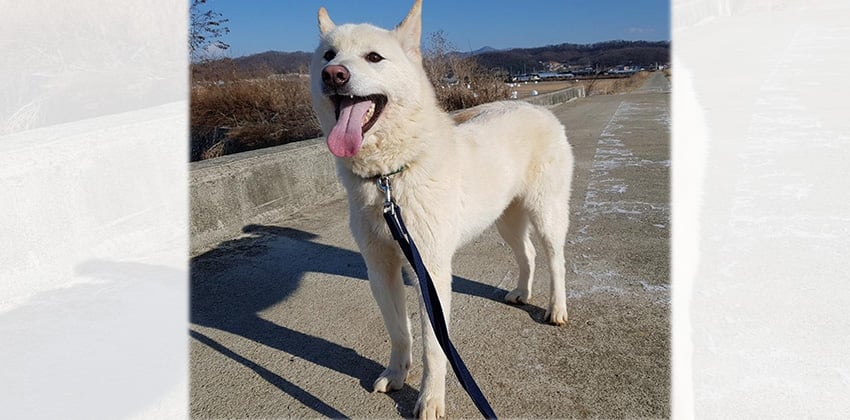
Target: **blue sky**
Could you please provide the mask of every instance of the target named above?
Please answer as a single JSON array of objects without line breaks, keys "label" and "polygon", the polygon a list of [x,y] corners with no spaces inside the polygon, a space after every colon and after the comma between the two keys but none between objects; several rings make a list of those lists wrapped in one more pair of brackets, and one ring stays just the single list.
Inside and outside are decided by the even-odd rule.
[{"label": "blue sky", "polygon": [[[443,30],[450,42],[460,50],[477,49],[487,45],[496,48],[533,47],[563,43],[589,43],[611,40],[670,40],[670,9],[668,0],[585,0],[581,1],[559,0],[504,1],[500,0],[423,0],[423,40],[429,33]],[[320,6],[325,6],[335,23],[366,22],[390,29],[403,19],[414,0],[207,0],[206,8],[223,13],[232,32],[222,39],[231,45],[228,56],[235,57],[271,50],[288,51],[312,51],[318,43],[316,12]]]}]

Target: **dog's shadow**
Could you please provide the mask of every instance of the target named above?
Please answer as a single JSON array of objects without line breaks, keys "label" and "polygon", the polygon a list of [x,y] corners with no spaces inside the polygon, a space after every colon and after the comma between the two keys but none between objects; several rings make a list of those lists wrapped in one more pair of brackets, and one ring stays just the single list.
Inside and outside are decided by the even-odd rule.
[{"label": "dog's shadow", "polygon": [[[316,235],[291,228],[260,225],[247,225],[242,230],[250,236],[224,242],[214,249],[191,259],[190,294],[190,321],[194,325],[223,330],[357,379],[365,390],[371,392],[372,382],[383,370],[383,365],[360,355],[354,350],[340,345],[326,338],[309,335],[264,319],[258,313],[284,300],[298,288],[302,277],[309,271],[337,275],[358,280],[367,280],[365,265],[360,254],[352,251],[315,242]],[[278,374],[239,354],[197,330],[192,330],[189,336],[206,346],[255,371],[259,376],[302,403],[326,416],[336,418],[347,416]],[[456,292],[501,302],[507,292],[492,286],[455,276],[452,289]],[[400,416],[411,417],[418,391],[406,384],[403,389],[386,394],[395,401]],[[530,305],[520,305],[535,321],[542,322],[543,310]]]}]

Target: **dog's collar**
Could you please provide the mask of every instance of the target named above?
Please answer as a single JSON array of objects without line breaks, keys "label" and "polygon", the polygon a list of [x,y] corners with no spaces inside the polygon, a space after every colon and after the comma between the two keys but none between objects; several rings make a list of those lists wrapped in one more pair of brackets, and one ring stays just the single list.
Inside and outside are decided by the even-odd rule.
[{"label": "dog's collar", "polygon": [[402,165],[401,167],[394,171],[387,174],[383,174],[376,176],[379,178],[385,177],[389,177],[393,175],[395,175],[402,172],[407,169],[407,165]]},{"label": "dog's collar", "polygon": [[368,178],[364,177],[364,179],[379,180],[377,179],[387,178],[387,179],[392,176],[400,173],[406,170],[408,167],[407,165],[403,165],[397,169],[396,170],[386,174],[379,174]]}]

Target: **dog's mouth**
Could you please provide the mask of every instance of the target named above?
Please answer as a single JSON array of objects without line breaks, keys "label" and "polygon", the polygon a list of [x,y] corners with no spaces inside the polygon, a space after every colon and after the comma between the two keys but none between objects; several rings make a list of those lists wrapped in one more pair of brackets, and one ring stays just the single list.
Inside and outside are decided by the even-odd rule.
[{"label": "dog's mouth", "polygon": [[363,137],[377,122],[387,103],[387,96],[377,94],[363,97],[348,95],[333,95],[329,97],[335,107],[336,124],[328,135],[327,140],[330,151],[338,157],[350,157],[356,155],[362,144]]},{"label": "dog's mouth", "polygon": [[365,107],[364,103],[372,103],[362,117],[362,134],[365,134],[377,121],[387,102],[387,97],[383,95],[370,95],[365,97],[361,97],[350,95],[346,96],[342,95],[331,95],[330,98],[335,106],[335,115],[338,122],[339,122],[341,110],[347,108],[351,108],[353,112],[355,107]]}]

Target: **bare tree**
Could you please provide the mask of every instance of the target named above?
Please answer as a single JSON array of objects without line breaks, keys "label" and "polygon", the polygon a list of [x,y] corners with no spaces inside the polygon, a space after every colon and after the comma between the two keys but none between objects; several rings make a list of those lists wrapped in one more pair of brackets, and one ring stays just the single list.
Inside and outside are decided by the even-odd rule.
[{"label": "bare tree", "polygon": [[446,79],[452,76],[453,58],[451,53],[455,48],[453,44],[448,40],[444,30],[439,31],[430,33],[423,52],[423,64],[428,75],[433,85],[438,88],[444,85]]},{"label": "bare tree", "polygon": [[229,28],[225,25],[229,20],[224,18],[221,13],[210,10],[202,10],[202,7],[206,5],[206,0],[193,0],[190,9],[190,28],[189,45],[191,57],[194,62],[208,58],[208,47],[213,46],[221,50],[226,50],[230,45],[218,39],[230,32]]},{"label": "bare tree", "polygon": [[504,76],[495,71],[481,67],[474,56],[463,56],[456,52],[456,47],[448,40],[444,31],[440,30],[429,34],[423,53],[423,62],[426,72],[436,91],[437,97],[443,108],[449,111],[461,109],[496,100],[507,99],[508,91],[502,80]]}]

